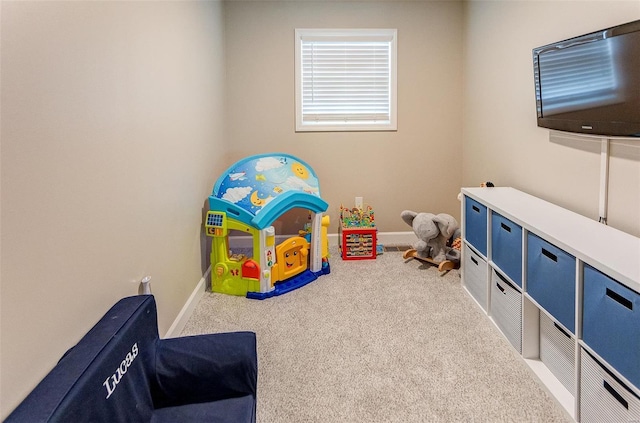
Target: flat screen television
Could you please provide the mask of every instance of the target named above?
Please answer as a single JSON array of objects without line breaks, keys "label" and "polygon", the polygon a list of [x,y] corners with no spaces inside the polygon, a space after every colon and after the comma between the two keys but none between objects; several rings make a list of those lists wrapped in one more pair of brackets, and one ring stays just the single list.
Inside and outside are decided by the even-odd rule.
[{"label": "flat screen television", "polygon": [[640,137],[640,20],[624,24],[543,46],[533,49],[534,76],[538,126],[568,132],[591,134],[606,137]]}]

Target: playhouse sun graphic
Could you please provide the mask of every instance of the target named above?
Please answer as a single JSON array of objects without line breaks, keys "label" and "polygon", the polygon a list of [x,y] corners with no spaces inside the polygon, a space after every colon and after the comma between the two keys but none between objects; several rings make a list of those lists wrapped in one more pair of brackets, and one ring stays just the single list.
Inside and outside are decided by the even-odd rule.
[{"label": "playhouse sun graphic", "polygon": [[236,168],[226,176],[223,186],[226,188],[221,198],[231,202],[254,214],[258,213],[271,201],[280,194],[289,191],[300,191],[314,195],[319,196],[318,180],[305,165],[297,161],[293,161],[286,157],[278,157],[270,156],[260,158],[243,163],[240,167]]}]

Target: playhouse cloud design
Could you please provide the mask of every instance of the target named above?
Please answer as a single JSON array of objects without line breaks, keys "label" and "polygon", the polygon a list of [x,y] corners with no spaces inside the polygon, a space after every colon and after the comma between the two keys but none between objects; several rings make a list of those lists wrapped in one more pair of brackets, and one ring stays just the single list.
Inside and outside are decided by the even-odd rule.
[{"label": "playhouse cloud design", "polygon": [[236,203],[247,197],[253,190],[249,187],[237,187],[235,188],[230,188],[226,190],[222,198],[231,202]]},{"label": "playhouse cloud design", "polygon": [[274,157],[265,157],[257,160],[255,168],[256,172],[265,172],[263,171],[279,168],[283,166],[287,162],[284,163],[280,160]]},{"label": "playhouse cloud design", "polygon": [[294,176],[287,179],[287,186],[291,189],[298,189],[311,194],[314,194],[318,192],[318,186],[312,186],[303,180],[298,177]]}]

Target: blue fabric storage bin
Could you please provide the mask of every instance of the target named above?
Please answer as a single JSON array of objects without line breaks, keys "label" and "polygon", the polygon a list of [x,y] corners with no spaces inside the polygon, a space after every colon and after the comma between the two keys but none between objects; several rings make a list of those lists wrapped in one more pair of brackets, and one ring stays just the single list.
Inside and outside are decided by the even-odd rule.
[{"label": "blue fabric storage bin", "polygon": [[492,246],[491,259],[500,269],[505,274],[520,287],[522,288],[522,228],[508,219],[494,212],[492,213],[491,222],[492,228],[491,232]]},{"label": "blue fabric storage bin", "polygon": [[586,344],[637,387],[640,387],[640,295],[590,266],[585,264],[584,269],[583,329],[583,340]]},{"label": "blue fabric storage bin", "polygon": [[571,332],[575,335],[575,298],[576,278],[575,270],[576,260],[573,256],[533,234],[529,233],[527,239],[527,285],[526,290],[533,299]]},{"label": "blue fabric storage bin", "polygon": [[464,197],[465,209],[465,239],[479,252],[486,257],[487,253],[487,208],[483,205],[467,196]]}]

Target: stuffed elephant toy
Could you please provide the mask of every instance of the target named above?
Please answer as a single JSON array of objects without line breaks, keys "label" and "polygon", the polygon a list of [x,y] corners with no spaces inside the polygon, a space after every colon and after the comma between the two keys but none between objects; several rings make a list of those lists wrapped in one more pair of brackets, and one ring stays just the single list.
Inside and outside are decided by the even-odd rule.
[{"label": "stuffed elephant toy", "polygon": [[418,257],[429,258],[436,262],[441,262],[448,259],[456,259],[450,256],[451,248],[447,246],[447,242],[454,234],[459,233],[459,224],[453,216],[443,213],[435,215],[431,213],[418,213],[408,210],[404,210],[401,214],[402,219],[410,226],[412,227],[419,240],[414,247],[416,249]]}]

